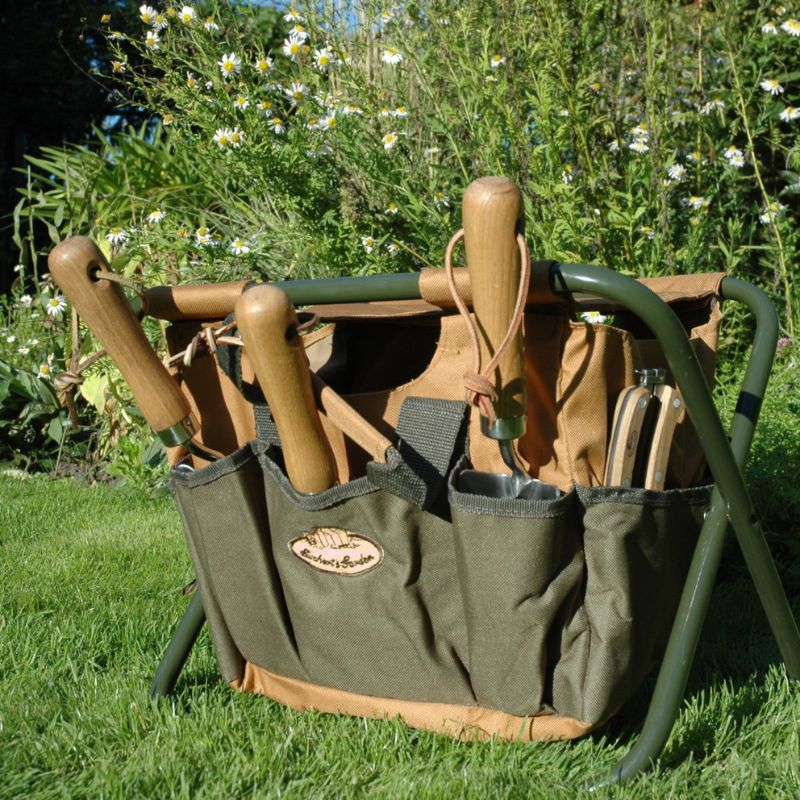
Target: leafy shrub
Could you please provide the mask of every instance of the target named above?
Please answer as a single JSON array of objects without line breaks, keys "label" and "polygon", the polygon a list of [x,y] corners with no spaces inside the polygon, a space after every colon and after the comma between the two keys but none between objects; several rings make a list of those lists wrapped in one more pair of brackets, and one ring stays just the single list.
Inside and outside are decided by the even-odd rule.
[{"label": "leafy shrub", "polygon": [[169,145],[189,151],[214,198],[202,209],[175,197],[118,223],[138,229],[125,240],[131,254],[146,250],[154,238],[153,225],[167,223],[166,247],[189,239],[192,251],[184,276],[211,279],[250,272],[276,277],[396,270],[440,263],[444,245],[458,224],[459,195],[479,174],[506,174],[519,182],[527,199],[528,236],[537,256],[597,262],[638,275],[720,269],[760,280],[781,302],[789,333],[794,334],[795,275],[788,255],[798,244],[797,210],[789,200],[800,188],[797,141],[800,98],[798,22],[785,9],[765,3],[733,2],[714,7],[680,2],[540,2],[469,0],[460,4],[430,0],[416,3],[348,2],[299,3],[285,12],[283,46],[270,50],[254,33],[255,10],[247,6],[212,4],[210,12],[167,6],[161,17],[144,5],[142,38],[111,39],[121,91],[156,111],[178,137]]}]

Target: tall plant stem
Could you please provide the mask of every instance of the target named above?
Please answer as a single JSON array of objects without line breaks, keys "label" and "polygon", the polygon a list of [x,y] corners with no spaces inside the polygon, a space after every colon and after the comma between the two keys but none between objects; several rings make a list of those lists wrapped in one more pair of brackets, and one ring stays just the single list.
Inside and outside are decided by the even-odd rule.
[{"label": "tall plant stem", "polygon": [[[770,195],[765,186],[758,161],[755,155],[754,141],[735,56],[729,45],[727,53],[731,68],[736,94],[736,102],[745,133],[754,170],[754,175],[763,199],[764,206],[768,211],[772,201]],[[786,319],[789,336],[795,339],[794,314],[792,303],[792,290],[787,268],[784,243],[777,220],[775,218],[770,225],[774,234],[778,253],[778,277],[782,284],[786,311]]]}]

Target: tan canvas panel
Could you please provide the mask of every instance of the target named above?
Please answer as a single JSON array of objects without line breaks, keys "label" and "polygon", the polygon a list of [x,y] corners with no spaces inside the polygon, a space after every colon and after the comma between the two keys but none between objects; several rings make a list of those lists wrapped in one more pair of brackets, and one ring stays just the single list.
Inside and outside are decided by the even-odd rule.
[{"label": "tan canvas panel", "polygon": [[574,739],[584,735],[592,729],[592,724],[566,717],[550,715],[522,717],[487,708],[399,700],[368,696],[314,684],[274,674],[247,661],[242,679],[233,682],[233,686],[242,691],[259,693],[300,711],[313,709],[329,713],[341,713],[376,719],[388,719],[399,716],[409,726],[447,735],[466,740],[483,739],[493,736],[503,739],[521,741]]}]

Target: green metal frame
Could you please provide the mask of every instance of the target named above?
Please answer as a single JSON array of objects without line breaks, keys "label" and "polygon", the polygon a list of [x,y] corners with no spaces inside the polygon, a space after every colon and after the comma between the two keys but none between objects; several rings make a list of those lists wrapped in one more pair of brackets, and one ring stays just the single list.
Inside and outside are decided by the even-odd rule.
[{"label": "green metal frame", "polygon": [[[559,294],[588,293],[608,298],[635,312],[659,341],[693,423],[715,481],[710,508],[698,540],[643,728],[631,750],[607,773],[589,783],[594,788],[625,781],[651,766],[662,750],[677,718],[715,581],[728,526],[732,525],[790,678],[800,680],[800,634],[744,481],[742,470],[749,451],[776,348],[778,329],[777,313],[766,295],[754,286],[732,278],[722,279],[721,297],[745,303],[754,313],[757,325],[753,345],[729,435],[724,430],[694,350],[676,314],[655,293],[631,278],[594,265],[555,263],[549,265],[552,290]],[[420,298],[418,274],[279,282],[296,305],[342,302]],[[194,596],[163,657],[150,693],[152,697],[166,696],[172,690],[205,619],[199,590]]]}]

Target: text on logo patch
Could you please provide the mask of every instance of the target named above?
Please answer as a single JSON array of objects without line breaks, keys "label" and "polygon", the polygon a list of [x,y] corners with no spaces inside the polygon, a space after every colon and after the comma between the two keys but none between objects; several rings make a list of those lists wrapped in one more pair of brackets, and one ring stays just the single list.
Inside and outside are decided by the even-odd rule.
[{"label": "text on logo patch", "polygon": [[294,555],[309,566],[320,571],[345,576],[355,576],[375,569],[383,560],[383,551],[380,545],[363,535],[335,527],[316,527],[289,542],[289,548]]}]

